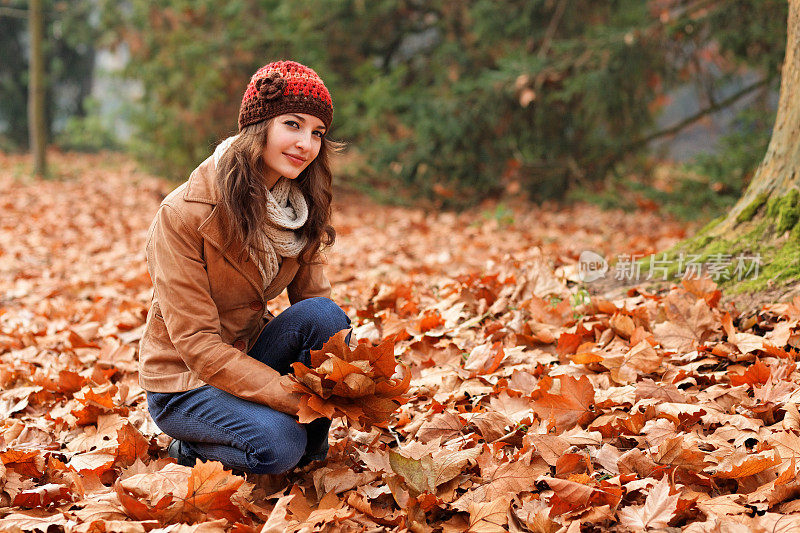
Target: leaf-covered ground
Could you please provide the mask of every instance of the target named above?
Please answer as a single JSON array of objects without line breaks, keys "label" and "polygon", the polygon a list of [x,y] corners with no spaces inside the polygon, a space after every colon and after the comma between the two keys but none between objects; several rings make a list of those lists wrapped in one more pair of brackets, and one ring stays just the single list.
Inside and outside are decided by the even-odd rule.
[{"label": "leaf-covered ground", "polygon": [[[617,301],[587,296],[574,282],[576,257],[587,248],[603,255],[646,253],[666,248],[685,235],[685,228],[647,212],[603,212],[593,207],[485,206],[460,215],[376,206],[357,196],[341,195],[336,204],[337,243],[328,254],[335,298],[353,319],[356,337],[376,344],[390,336],[396,337],[395,353],[412,374],[410,396],[386,429],[358,430],[337,419],[333,426],[329,459],[280,476],[236,476],[213,461],[186,468],[165,457],[168,441],[148,417],[144,392],[136,382],[136,350],[152,292],[143,255],[145,231],[169,185],[140,171],[120,155],[77,156],[53,154],[50,160],[61,180],[43,182],[27,179],[28,158],[0,154],[0,414],[0,530],[129,531],[473,531],[637,531],[679,528],[694,532],[799,531],[800,377],[795,362],[800,344],[800,302],[769,305],[746,317],[720,304],[720,293],[710,281],[693,281],[656,293],[636,289]],[[283,296],[271,310],[289,305]]]}]

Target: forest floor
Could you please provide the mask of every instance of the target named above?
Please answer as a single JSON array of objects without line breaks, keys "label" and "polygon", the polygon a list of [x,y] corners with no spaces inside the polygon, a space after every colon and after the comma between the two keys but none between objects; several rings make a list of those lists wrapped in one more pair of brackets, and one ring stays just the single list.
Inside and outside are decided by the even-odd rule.
[{"label": "forest floor", "polygon": [[[796,364],[800,335],[800,298],[736,309],[709,279],[692,279],[650,290],[636,283],[656,280],[660,271],[638,272],[631,259],[666,249],[698,228],[645,211],[604,211],[586,204],[568,206],[490,203],[459,214],[378,205],[355,193],[340,193],[334,204],[335,245],[327,253],[334,298],[353,320],[355,338],[372,345],[393,337],[395,354],[412,381],[404,402],[385,427],[360,428],[349,419],[334,420],[329,458],[279,476],[237,476],[213,461],[184,468],[165,456],[169,439],[151,421],[137,376],[137,350],[153,291],[144,260],[144,236],[162,198],[176,185],[141,172],[133,162],[118,154],[77,155],[52,152],[50,160],[56,179],[41,181],[29,178],[30,158],[0,154],[0,410],[0,530],[131,531],[407,531],[643,531],[674,527],[692,531],[796,531],[800,526],[800,483],[796,463],[800,455],[800,376]],[[578,266],[581,255],[597,267],[617,261],[595,282]],[[732,258],[726,267],[750,275],[746,258]],[[275,314],[289,304],[284,294],[270,305]]]}]

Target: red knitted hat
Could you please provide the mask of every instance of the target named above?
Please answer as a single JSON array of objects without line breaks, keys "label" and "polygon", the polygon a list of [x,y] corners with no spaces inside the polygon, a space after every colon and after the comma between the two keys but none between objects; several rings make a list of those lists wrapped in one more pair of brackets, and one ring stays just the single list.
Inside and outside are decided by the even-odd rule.
[{"label": "red knitted hat", "polygon": [[238,119],[239,131],[246,126],[286,113],[296,112],[309,114],[320,118],[328,129],[332,120],[333,109],[331,97],[323,82],[314,70],[294,61],[276,61],[261,67],[252,77],[243,96]]}]

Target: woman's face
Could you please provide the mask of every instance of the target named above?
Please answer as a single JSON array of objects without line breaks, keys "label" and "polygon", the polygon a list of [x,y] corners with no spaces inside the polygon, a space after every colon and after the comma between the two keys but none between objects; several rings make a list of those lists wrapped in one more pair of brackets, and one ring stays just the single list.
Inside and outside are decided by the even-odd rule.
[{"label": "woman's face", "polygon": [[263,158],[266,169],[266,179],[268,187],[272,188],[282,175],[289,179],[296,179],[300,174],[318,155],[326,129],[322,120],[315,116],[302,113],[289,113],[275,117],[267,132],[267,142],[263,150]]}]

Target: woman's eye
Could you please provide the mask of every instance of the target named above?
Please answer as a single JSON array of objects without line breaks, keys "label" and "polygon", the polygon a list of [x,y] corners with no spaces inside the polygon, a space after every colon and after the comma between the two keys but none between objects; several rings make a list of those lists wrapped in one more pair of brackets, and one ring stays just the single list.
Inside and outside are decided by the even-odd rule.
[{"label": "woman's eye", "polygon": [[318,131],[313,131],[314,135],[318,136],[320,139],[324,137],[324,132]]},{"label": "woman's eye", "polygon": [[291,120],[289,120],[284,123],[292,127],[299,128],[299,124],[295,121]]}]

